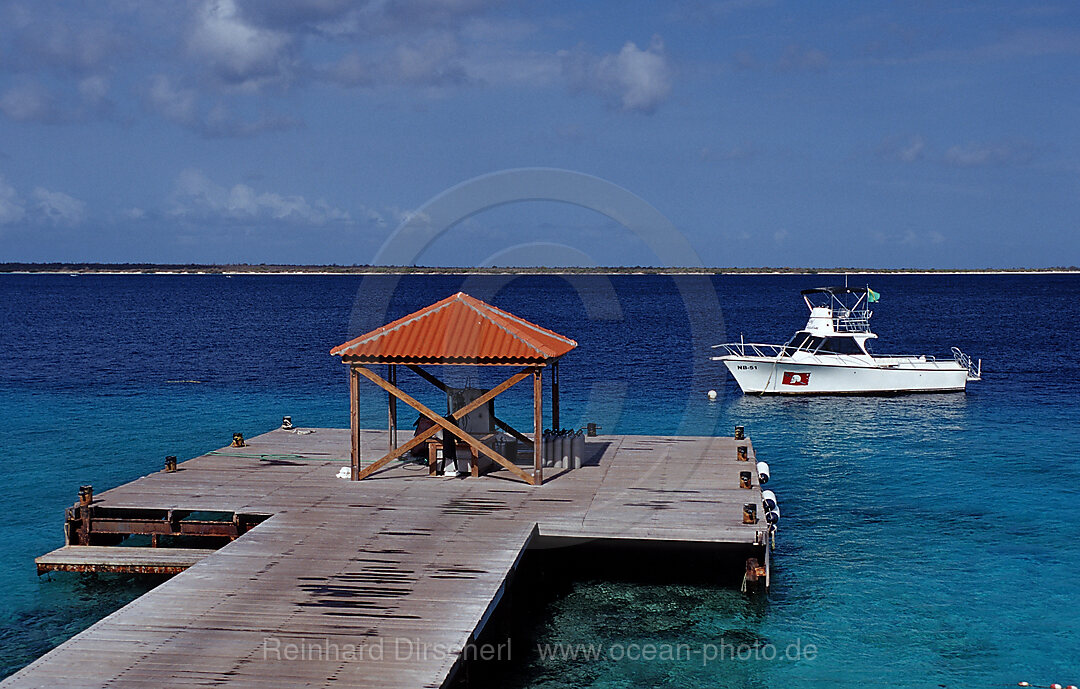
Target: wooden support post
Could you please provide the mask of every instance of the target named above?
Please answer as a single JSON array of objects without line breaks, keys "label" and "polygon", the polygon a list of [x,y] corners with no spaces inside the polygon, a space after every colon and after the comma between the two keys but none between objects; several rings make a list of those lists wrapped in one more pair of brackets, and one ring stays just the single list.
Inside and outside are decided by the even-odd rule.
[{"label": "wooden support post", "polygon": [[437,452],[441,445],[438,441],[433,438],[426,441],[427,442],[428,464],[429,476],[437,476]]},{"label": "wooden support post", "polygon": [[560,419],[559,384],[559,365],[557,360],[552,367],[552,399],[551,403],[552,413],[552,428],[557,429],[561,428]]},{"label": "wooden support post", "polygon": [[[389,422],[388,427],[388,451],[392,451],[397,445],[397,398],[392,394],[388,393]],[[388,367],[388,381],[395,386],[397,385],[397,376],[396,365],[390,364]]]},{"label": "wooden support post", "polygon": [[350,419],[351,451],[351,480],[359,480],[360,462],[360,433],[359,410],[359,387],[360,375],[355,367],[351,366],[349,371],[350,387]]},{"label": "wooden support post", "polygon": [[542,462],[542,387],[542,368],[536,366],[533,370],[534,388],[534,423],[533,456],[534,461],[532,485],[541,485],[543,481]]}]

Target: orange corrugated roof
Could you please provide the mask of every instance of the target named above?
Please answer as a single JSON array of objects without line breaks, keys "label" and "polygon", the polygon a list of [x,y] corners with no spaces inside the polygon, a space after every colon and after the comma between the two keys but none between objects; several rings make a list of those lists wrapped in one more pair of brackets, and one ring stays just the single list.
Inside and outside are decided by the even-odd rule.
[{"label": "orange corrugated roof", "polygon": [[461,292],[447,298],[332,349],[331,355],[343,356],[343,360],[370,363],[485,363],[496,364],[539,363],[562,356],[577,346],[575,341],[536,325],[466,294]]}]

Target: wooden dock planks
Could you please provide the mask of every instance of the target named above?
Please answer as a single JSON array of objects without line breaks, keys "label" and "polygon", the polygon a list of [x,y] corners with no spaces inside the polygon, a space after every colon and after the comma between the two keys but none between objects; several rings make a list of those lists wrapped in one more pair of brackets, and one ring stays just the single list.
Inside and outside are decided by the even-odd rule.
[{"label": "wooden dock planks", "polygon": [[156,574],[176,574],[197,563],[216,552],[212,549],[130,547],[109,546],[64,546],[34,560],[39,574],[52,571],[94,572],[114,572]]},{"label": "wooden dock planks", "polygon": [[[761,502],[756,470],[752,490],[738,488],[738,472],[755,466],[752,447],[749,462],[737,462],[734,439],[610,435],[588,441],[589,464],[577,470],[545,469],[545,485],[534,488],[514,480],[505,469],[481,478],[429,478],[425,467],[397,463],[359,483],[334,477],[349,461],[349,430],[315,429],[314,433],[299,434],[278,430],[253,438],[245,448],[226,448],[180,464],[176,473],[158,472],[95,496],[105,506],[259,512],[274,516],[220,550],[199,558],[180,574],[84,631],[1,683],[3,687],[65,686],[70,687],[203,686],[222,683],[239,687],[315,686],[438,687],[448,682],[466,645],[478,634],[525,549],[537,536],[697,542],[754,546],[767,527],[741,524],[743,502]],[[150,555],[122,551],[150,549],[102,547],[112,555],[62,549],[43,557],[94,560]],[[386,432],[362,431],[362,464],[378,459],[386,446]],[[186,557],[163,549],[152,557]]]}]

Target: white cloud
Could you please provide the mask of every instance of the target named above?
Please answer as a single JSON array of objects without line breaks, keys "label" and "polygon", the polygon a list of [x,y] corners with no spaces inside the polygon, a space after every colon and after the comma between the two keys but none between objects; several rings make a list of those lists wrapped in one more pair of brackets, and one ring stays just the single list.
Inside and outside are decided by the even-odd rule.
[{"label": "white cloud", "polygon": [[74,23],[66,19],[62,20],[54,17],[30,22],[18,32],[16,42],[18,60],[21,65],[31,69],[44,67],[58,73],[73,75],[87,75],[107,69],[114,59],[124,51],[124,40],[108,23],[91,21]]},{"label": "white cloud", "polygon": [[54,100],[47,90],[35,83],[26,83],[12,87],[0,95],[0,111],[13,120],[20,121],[53,122],[59,120]]},{"label": "white cloud", "polygon": [[77,88],[79,94],[83,102],[89,106],[95,108],[99,108],[108,105],[109,82],[108,79],[100,75],[94,75],[84,78],[79,81]]},{"label": "white cloud", "polygon": [[913,162],[922,157],[925,147],[925,141],[921,135],[914,135],[909,141],[906,146],[901,147],[897,154],[899,159],[904,162]]},{"label": "white cloud", "polygon": [[81,223],[86,218],[86,203],[62,192],[49,190],[39,187],[33,190],[32,197],[36,201],[35,208],[44,220],[54,225],[72,227]]},{"label": "white cloud", "polygon": [[256,88],[286,76],[294,44],[294,37],[286,32],[255,26],[247,23],[239,11],[234,0],[206,0],[196,14],[195,22],[187,41],[189,51],[195,56],[207,62],[216,75],[224,82],[241,87]]},{"label": "white cloud", "polygon": [[790,44],[783,52],[777,64],[778,68],[784,71],[823,71],[828,67],[829,61],[827,55],[818,49],[806,48],[797,44]]},{"label": "white cloud", "polygon": [[362,54],[356,51],[346,54],[337,62],[320,70],[324,78],[344,86],[406,85],[436,87],[465,84],[474,81],[469,75],[463,62],[464,55],[460,45],[454,35],[447,32],[439,32],[418,40],[400,42],[382,54]]},{"label": "white cloud", "polygon": [[758,153],[757,147],[753,143],[747,142],[740,143],[728,146],[721,146],[716,148],[707,146],[703,147],[699,150],[699,158],[703,161],[744,161],[754,158]]},{"label": "white cloud", "polygon": [[251,136],[266,131],[276,131],[298,127],[301,123],[293,118],[282,116],[266,116],[251,120],[245,120],[235,115],[227,106],[220,102],[203,112],[198,93],[195,89],[175,86],[167,76],[159,74],[152,77],[146,93],[146,102],[149,108],[169,121],[187,128],[207,138]]},{"label": "white cloud", "polygon": [[564,53],[564,72],[573,87],[599,94],[614,106],[624,111],[653,112],[670,94],[673,70],[665,53],[663,43],[659,36],[654,36],[648,48],[643,50],[632,42],[627,42],[619,52],[597,57],[587,54],[581,50]]},{"label": "white cloud", "polygon": [[23,201],[14,188],[7,184],[3,177],[0,177],[0,225],[15,223],[23,219],[25,215],[25,209]]},{"label": "white cloud", "polygon": [[462,27],[470,18],[480,15],[489,8],[502,4],[504,0],[238,0],[239,13],[252,25],[285,31],[328,36],[336,38],[412,34],[431,28]]},{"label": "white cloud", "polygon": [[461,83],[467,81],[466,74],[459,61],[460,55],[460,46],[451,34],[441,33],[421,42],[398,45],[389,66],[392,71],[390,80],[416,84],[442,85],[448,83]]},{"label": "white cloud", "polygon": [[167,76],[159,74],[152,77],[147,95],[149,103],[154,110],[170,121],[187,126],[195,124],[198,118],[198,96],[196,90],[175,87]]},{"label": "white cloud", "polygon": [[1021,164],[1030,162],[1035,154],[1034,148],[1028,144],[985,144],[971,143],[962,146],[958,145],[950,147],[945,153],[944,159],[946,163],[959,167],[975,167],[995,165]]},{"label": "white cloud", "polygon": [[349,213],[331,206],[324,200],[310,202],[300,195],[285,195],[269,192],[259,192],[245,184],[237,184],[230,188],[215,183],[198,170],[189,169],[180,173],[172,199],[172,207],[169,212],[174,217],[208,220],[218,220],[248,222],[276,222],[304,225],[323,225],[335,222],[347,222],[351,220]]},{"label": "white cloud", "polygon": [[907,230],[898,240],[899,244],[910,246],[939,245],[946,241],[946,237],[938,231],[930,231],[922,233],[918,233],[912,230]]},{"label": "white cloud", "polygon": [[895,136],[886,136],[876,150],[877,155],[885,159],[908,163],[913,163],[923,158],[926,153],[926,142],[923,136],[919,134],[915,134],[905,139]]},{"label": "white cloud", "polygon": [[23,221],[36,225],[47,224],[58,226],[72,227],[80,224],[86,219],[86,203],[63,192],[47,190],[41,187],[35,188],[30,195],[30,203],[20,195],[17,190],[0,177],[0,226],[13,224]]}]

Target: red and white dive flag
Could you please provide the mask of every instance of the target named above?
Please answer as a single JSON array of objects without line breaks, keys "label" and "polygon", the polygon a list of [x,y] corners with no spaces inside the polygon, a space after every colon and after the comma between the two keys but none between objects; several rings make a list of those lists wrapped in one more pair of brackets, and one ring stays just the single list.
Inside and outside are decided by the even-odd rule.
[{"label": "red and white dive flag", "polygon": [[810,373],[792,372],[784,372],[782,382],[784,385],[803,386],[808,385]]}]

